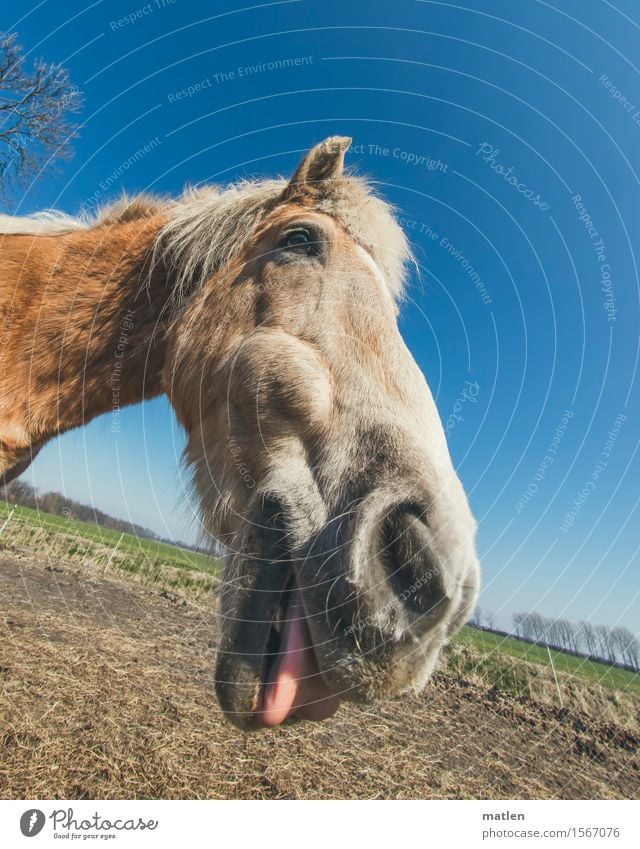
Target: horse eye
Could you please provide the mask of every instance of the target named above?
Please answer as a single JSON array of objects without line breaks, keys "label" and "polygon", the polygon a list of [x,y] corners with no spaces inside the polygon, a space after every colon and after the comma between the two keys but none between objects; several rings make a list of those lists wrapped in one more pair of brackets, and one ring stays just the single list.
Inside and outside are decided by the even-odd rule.
[{"label": "horse eye", "polygon": [[285,235],[280,244],[280,247],[290,249],[309,248],[312,244],[311,233],[306,229],[300,228]]},{"label": "horse eye", "polygon": [[287,239],[287,245],[290,247],[295,247],[301,245],[310,243],[310,236],[309,232],[305,230],[300,230],[302,231],[297,231],[289,235]]}]

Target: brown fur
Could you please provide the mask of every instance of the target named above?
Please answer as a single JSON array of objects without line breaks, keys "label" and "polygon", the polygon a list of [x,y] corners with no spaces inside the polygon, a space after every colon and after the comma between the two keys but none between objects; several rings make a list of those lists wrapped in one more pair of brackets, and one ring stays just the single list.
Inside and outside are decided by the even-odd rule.
[{"label": "brown fur", "polygon": [[[2,453],[2,471],[7,481],[19,473],[16,464],[23,464],[39,446],[57,434],[86,423],[113,408],[114,386],[118,387],[121,407],[159,394],[162,390],[162,369],[164,362],[164,336],[169,315],[162,316],[170,294],[165,276],[159,268],[149,277],[145,263],[153,239],[164,220],[160,215],[148,220],[136,216],[129,220],[128,211],[122,219],[87,230],[52,236],[0,235],[0,249],[3,255],[0,309],[2,344],[0,348],[0,449]],[[127,335],[122,358],[118,346],[122,335]]]}]

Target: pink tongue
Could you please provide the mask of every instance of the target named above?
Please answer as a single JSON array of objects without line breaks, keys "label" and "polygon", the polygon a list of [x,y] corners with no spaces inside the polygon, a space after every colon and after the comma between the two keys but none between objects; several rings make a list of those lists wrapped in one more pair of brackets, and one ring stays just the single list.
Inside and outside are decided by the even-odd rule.
[{"label": "pink tongue", "polygon": [[304,615],[304,611],[299,591],[295,588],[287,610],[287,619],[284,626],[280,651],[272,665],[268,680],[264,686],[261,706],[258,712],[258,720],[265,728],[279,725],[289,716],[293,714],[302,719],[321,720],[333,715],[339,708],[341,700],[322,680],[311,644],[311,637]]}]

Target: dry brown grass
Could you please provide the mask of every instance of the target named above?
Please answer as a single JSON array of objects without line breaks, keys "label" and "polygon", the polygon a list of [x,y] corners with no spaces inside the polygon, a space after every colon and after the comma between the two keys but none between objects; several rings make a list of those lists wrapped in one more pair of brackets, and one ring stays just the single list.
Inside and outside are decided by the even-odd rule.
[{"label": "dry brown grass", "polygon": [[566,711],[535,699],[518,698],[491,688],[481,681],[460,680],[441,672],[421,697],[400,699],[369,709],[346,705],[334,719],[317,725],[306,723],[246,737],[223,720],[211,692],[216,617],[209,607],[106,574],[101,575],[62,563],[55,572],[27,557],[0,560],[0,797],[11,798],[634,798],[640,789],[637,735],[576,706]]},{"label": "dry brown grass", "polygon": [[489,690],[497,681],[499,689],[528,697],[539,706],[566,707],[590,723],[618,726],[636,736],[640,736],[640,694],[637,689],[617,690],[576,674],[558,673],[557,680],[551,667],[514,657],[496,650],[486,653],[454,641],[446,650],[446,657],[443,666],[452,677],[462,677],[480,689]]}]

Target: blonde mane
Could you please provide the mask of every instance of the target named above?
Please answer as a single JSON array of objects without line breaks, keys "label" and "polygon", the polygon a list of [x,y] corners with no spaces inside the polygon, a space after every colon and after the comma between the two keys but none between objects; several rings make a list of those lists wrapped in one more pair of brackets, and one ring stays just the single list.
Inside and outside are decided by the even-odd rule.
[{"label": "blonde mane", "polygon": [[166,211],[168,201],[145,194],[130,196],[123,194],[120,198],[102,207],[93,216],[85,212],[75,216],[56,210],[46,210],[24,216],[14,216],[0,212],[0,235],[34,235],[38,236],[57,235],[91,229],[98,226],[124,223],[128,221],[149,218]]},{"label": "blonde mane", "polygon": [[0,235],[57,235],[88,228],[87,223],[80,218],[55,210],[48,210],[25,216],[13,216],[0,212]]},{"label": "blonde mane", "polygon": [[[263,219],[282,201],[287,182],[283,179],[243,181],[223,187],[209,186],[188,189],[176,200],[147,195],[125,196],[104,206],[92,215],[82,214],[75,217],[52,209],[19,218],[0,213],[0,234],[58,235],[158,216],[165,217],[152,246],[152,267],[161,260],[171,269],[177,298],[184,297],[239,254],[251,240]],[[350,236],[370,254],[381,270],[393,296],[397,298],[402,293],[406,265],[412,256],[406,237],[396,220],[394,208],[376,194],[369,183],[361,178],[349,176],[327,182],[313,207],[336,218]]]}]

